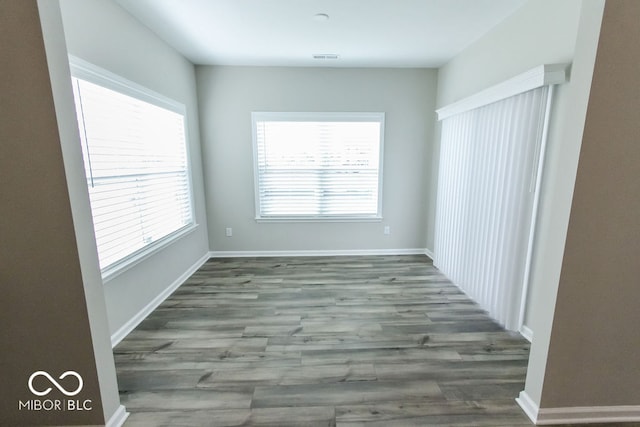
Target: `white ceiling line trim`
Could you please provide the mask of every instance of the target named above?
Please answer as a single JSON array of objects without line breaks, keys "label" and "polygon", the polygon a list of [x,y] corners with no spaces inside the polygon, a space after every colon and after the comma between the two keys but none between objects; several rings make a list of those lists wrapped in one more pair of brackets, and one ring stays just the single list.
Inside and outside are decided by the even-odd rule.
[{"label": "white ceiling line trim", "polygon": [[545,85],[561,84],[567,81],[567,64],[544,64],[525,72],[506,81],[488,88],[468,97],[436,110],[439,120],[496,102],[527,91],[532,90]]}]

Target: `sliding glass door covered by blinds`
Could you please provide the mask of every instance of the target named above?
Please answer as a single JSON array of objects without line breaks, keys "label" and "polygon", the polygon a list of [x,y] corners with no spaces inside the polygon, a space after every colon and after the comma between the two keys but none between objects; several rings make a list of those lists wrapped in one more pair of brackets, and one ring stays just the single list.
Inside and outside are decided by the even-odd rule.
[{"label": "sliding glass door covered by blinds", "polygon": [[445,118],[442,122],[441,150],[436,217],[435,254],[437,267],[508,329],[519,329],[523,282],[527,270],[526,262],[532,225],[537,181],[548,106],[550,86],[544,86]]}]

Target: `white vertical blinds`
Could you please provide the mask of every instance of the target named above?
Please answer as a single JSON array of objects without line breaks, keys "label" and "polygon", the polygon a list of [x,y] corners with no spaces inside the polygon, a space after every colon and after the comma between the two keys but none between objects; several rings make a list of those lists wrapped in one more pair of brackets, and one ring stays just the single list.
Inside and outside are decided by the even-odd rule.
[{"label": "white vertical blinds", "polygon": [[549,86],[543,86],[497,102],[447,117],[442,123],[441,151],[436,214],[435,263],[440,270],[508,329],[519,329],[522,296],[534,205],[534,197],[545,126],[548,104]]},{"label": "white vertical blinds", "polygon": [[256,176],[256,215],[258,219],[301,218],[333,219],[338,218],[380,218],[381,151],[384,115],[380,113],[346,113],[342,114],[316,113],[253,113],[254,149]]},{"label": "white vertical blinds", "polygon": [[82,79],[74,77],[73,84],[88,186],[100,264],[103,274],[179,230],[193,223],[186,145],[184,114],[170,110]]}]

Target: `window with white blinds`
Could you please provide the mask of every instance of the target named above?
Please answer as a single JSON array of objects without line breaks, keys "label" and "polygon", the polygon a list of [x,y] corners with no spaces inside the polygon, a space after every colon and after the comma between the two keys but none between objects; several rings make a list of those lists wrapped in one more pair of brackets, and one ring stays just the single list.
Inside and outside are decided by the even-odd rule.
[{"label": "window with white blinds", "polygon": [[[74,93],[100,266],[105,277],[150,253],[193,225],[190,183],[186,145],[184,106],[129,84],[80,70],[72,78]],[[79,78],[77,74],[91,79]]]},{"label": "window with white blinds", "polygon": [[373,220],[381,218],[382,151],[384,128],[384,113],[266,113],[256,112],[252,114],[256,189],[256,219],[261,220]]}]

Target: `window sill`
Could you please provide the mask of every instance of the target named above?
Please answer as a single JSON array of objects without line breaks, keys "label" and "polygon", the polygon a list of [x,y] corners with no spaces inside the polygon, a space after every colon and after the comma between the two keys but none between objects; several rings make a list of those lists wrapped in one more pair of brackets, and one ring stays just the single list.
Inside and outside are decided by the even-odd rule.
[{"label": "window sill", "polygon": [[107,283],[126,271],[130,269],[159,252],[161,250],[167,247],[183,237],[190,234],[198,228],[198,224],[194,224],[188,225],[157,241],[151,245],[136,252],[116,263],[102,270],[102,277],[103,285]]}]

